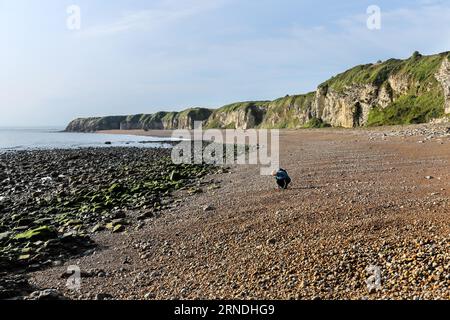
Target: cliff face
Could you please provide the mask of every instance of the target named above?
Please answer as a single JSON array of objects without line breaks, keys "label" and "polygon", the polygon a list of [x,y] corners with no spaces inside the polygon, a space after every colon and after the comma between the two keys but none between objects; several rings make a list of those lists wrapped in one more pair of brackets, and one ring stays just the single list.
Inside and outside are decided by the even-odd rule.
[{"label": "cliff face", "polygon": [[110,116],[106,117],[102,117],[82,118],[76,119],[70,122],[65,131],[72,132],[93,132],[101,130],[117,130],[121,128],[121,123],[126,120],[127,116]]},{"label": "cliff face", "polygon": [[213,112],[206,124],[206,128],[217,128],[228,129],[226,128],[246,129],[259,127],[265,116],[267,106],[269,102],[267,101],[258,101],[254,102],[247,102],[237,103],[225,106]]},{"label": "cliff face", "polygon": [[319,125],[328,125],[348,128],[369,125],[379,125],[402,124],[426,122],[450,112],[450,52],[427,56],[423,56],[416,52],[407,60],[391,59],[380,63],[357,66],[322,83],[315,92],[302,95],[288,96],[272,101],[241,102],[227,105],[216,110],[198,108],[190,109],[180,112],[160,112],[153,114],[143,114],[128,116],[76,119],[69,124],[67,131],[87,132],[111,129],[192,129],[195,121],[202,121],[206,128],[298,128]]},{"label": "cliff face", "polygon": [[445,102],[445,113],[450,114],[450,61],[449,59],[444,59],[444,60],[439,71],[436,75],[436,78],[439,82],[442,85],[444,94]]},{"label": "cliff face", "polygon": [[138,129],[151,130],[163,130],[186,129],[194,129],[194,121],[201,121],[205,124],[212,112],[211,110],[202,108],[193,108],[178,112],[160,112],[153,114],[141,114],[126,116],[115,116],[88,118],[82,118],[76,119],[69,123],[66,129],[67,132],[93,132],[103,130],[134,130]]},{"label": "cliff face", "polygon": [[425,122],[444,114],[444,106],[445,94],[445,90],[449,90],[449,81],[450,73],[448,69],[448,53],[430,56],[425,56],[415,53],[412,57],[406,60],[400,60],[392,59],[382,63],[359,66],[352,69],[331,79],[320,86],[316,93],[316,97],[313,109],[314,116],[334,126],[353,127],[367,125],[400,124]]}]

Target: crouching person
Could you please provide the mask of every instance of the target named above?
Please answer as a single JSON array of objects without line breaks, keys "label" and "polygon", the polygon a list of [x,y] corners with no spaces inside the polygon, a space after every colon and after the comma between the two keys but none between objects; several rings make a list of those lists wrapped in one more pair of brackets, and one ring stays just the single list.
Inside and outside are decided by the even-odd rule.
[{"label": "crouching person", "polygon": [[279,170],[274,170],[272,173],[272,177],[273,175],[276,179],[276,182],[278,186],[279,189],[288,189],[289,184],[291,183],[291,179],[285,169],[280,168]]}]

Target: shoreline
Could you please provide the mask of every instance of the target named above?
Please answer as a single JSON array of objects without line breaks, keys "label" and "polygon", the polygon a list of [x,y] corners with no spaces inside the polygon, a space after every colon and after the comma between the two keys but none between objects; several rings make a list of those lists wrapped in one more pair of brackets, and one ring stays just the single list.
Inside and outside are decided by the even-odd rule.
[{"label": "shoreline", "polygon": [[99,130],[101,131],[97,131],[94,133],[101,134],[122,134],[135,136],[148,137],[163,138],[167,138],[171,137],[174,130],[147,130],[149,131],[141,130]]}]

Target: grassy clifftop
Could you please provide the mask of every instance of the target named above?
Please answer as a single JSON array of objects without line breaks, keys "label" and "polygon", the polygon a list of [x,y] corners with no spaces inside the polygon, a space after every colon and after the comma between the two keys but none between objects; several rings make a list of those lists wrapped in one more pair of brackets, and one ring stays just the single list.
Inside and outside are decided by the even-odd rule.
[{"label": "grassy clifftop", "polygon": [[383,85],[392,75],[407,77],[410,81],[420,83],[423,85],[429,84],[438,85],[434,75],[438,72],[444,58],[449,58],[450,52],[446,52],[439,54],[428,56],[423,56],[416,51],[409,59],[404,60],[396,59],[392,59],[374,64],[359,65],[333,77],[319,86],[322,87],[326,86],[342,93],[347,88],[354,85],[371,84],[379,86]]}]

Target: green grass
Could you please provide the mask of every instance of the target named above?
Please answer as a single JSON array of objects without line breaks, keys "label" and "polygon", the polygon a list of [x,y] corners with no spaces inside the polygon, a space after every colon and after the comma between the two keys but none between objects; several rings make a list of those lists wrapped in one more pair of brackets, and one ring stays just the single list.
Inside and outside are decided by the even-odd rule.
[{"label": "green grass", "polygon": [[381,85],[395,70],[399,70],[403,61],[395,59],[391,59],[379,64],[368,64],[355,67],[343,73],[331,78],[331,79],[320,85],[321,87],[326,86],[333,89],[338,92],[342,92],[349,86],[356,84],[370,84]]},{"label": "green grass", "polygon": [[207,123],[205,127],[205,129],[222,129],[221,126],[221,124],[218,119],[210,119]]},{"label": "green grass", "polygon": [[396,125],[399,124],[411,124],[428,122],[432,119],[441,117],[444,113],[444,95],[434,92],[430,92],[419,96],[407,95],[401,97],[391,105],[384,109],[378,107],[371,110],[368,117],[367,126]]},{"label": "green grass", "polygon": [[352,85],[371,84],[379,86],[386,82],[392,74],[405,75],[413,83],[420,83],[421,87],[415,89],[417,94],[427,89],[431,86],[437,86],[438,84],[434,76],[439,69],[444,58],[450,58],[449,52],[427,56],[423,56],[416,52],[407,60],[391,59],[381,63],[361,65],[353,68],[332,78],[319,86],[322,87],[327,87],[342,93],[347,87]]},{"label": "green grass", "polygon": [[316,118],[312,118],[302,127],[305,128],[322,128],[331,127],[331,125],[327,123],[326,123],[321,119]]},{"label": "green grass", "polygon": [[[315,92],[311,92],[307,94],[288,96],[275,100],[269,104],[265,118],[261,126],[262,128],[275,129],[298,128],[302,127],[303,124],[298,116],[298,114],[310,108],[314,100]],[[274,120],[276,124],[273,124]]]},{"label": "green grass", "polygon": [[225,126],[223,129],[236,129],[236,124],[233,122],[230,123],[226,125]]},{"label": "green grass", "polygon": [[248,101],[246,102],[239,102],[223,106],[215,112],[233,112],[235,111],[244,110],[250,107],[267,107],[267,105],[271,102],[269,101]]},{"label": "green grass", "polygon": [[178,117],[191,117],[192,119],[199,120],[205,120],[211,115],[212,111],[212,110],[204,108],[191,108],[181,111],[178,115]]},{"label": "green grass", "polygon": [[436,81],[434,76],[438,71],[442,63],[443,59],[447,53],[442,54],[427,56],[413,55],[412,57],[404,61],[401,68],[400,72],[408,75],[412,77],[416,81],[424,82],[431,81]]}]

